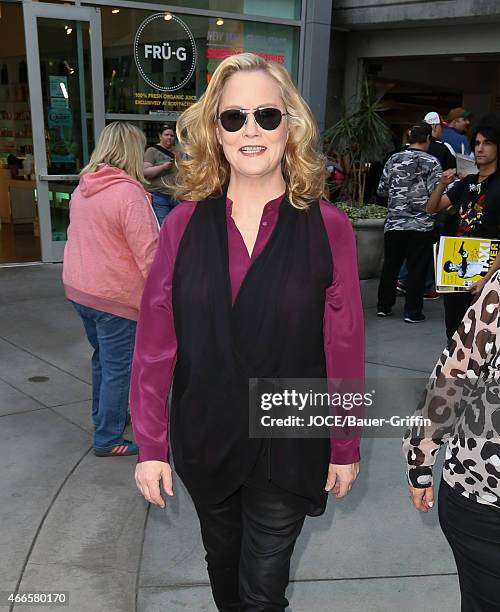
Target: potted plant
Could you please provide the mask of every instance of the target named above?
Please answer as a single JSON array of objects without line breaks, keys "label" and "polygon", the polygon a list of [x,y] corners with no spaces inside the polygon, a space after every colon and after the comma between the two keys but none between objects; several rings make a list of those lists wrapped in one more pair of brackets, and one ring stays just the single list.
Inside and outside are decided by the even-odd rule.
[{"label": "potted plant", "polygon": [[363,83],[362,94],[352,110],[344,112],[339,121],[323,133],[327,156],[335,154],[340,159],[344,172],[344,180],[340,188],[340,201],[336,204],[350,216],[356,235],[358,252],[358,266],[360,279],[365,279],[377,276],[380,270],[383,256],[383,224],[387,211],[385,207],[365,203],[366,178],[371,165],[375,162],[382,162],[393,147],[392,135],[390,129],[380,114],[385,110],[380,103],[383,94],[376,94],[366,79]]}]

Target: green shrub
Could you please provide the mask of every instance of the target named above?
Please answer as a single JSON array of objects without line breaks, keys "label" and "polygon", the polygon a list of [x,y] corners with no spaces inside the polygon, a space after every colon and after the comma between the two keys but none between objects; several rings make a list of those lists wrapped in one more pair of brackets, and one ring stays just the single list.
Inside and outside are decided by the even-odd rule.
[{"label": "green shrub", "polygon": [[362,206],[354,206],[351,204],[343,202],[339,202],[335,204],[348,215],[351,220],[368,219],[385,219],[387,212],[387,208],[379,205],[373,204]]}]

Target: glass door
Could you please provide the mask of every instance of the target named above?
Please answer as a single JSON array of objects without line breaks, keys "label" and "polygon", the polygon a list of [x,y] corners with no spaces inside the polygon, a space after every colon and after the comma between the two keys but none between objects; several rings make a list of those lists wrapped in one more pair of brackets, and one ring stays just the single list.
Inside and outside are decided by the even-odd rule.
[{"label": "glass door", "polygon": [[62,261],[67,228],[69,221],[69,199],[78,182],[78,174],[88,161],[97,137],[104,126],[104,97],[100,9],[53,5],[35,2],[24,4],[28,73],[32,103],[33,139],[42,260],[48,262]]}]

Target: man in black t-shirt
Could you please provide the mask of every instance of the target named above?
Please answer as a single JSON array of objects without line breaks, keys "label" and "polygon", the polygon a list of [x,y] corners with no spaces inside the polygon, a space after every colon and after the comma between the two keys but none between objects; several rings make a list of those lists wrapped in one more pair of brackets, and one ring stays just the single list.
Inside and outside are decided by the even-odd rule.
[{"label": "man in black t-shirt", "polygon": [[500,222],[500,174],[496,170],[491,175],[481,176],[481,165],[480,170],[479,174],[469,175],[454,184],[445,195],[450,201],[451,208],[447,210],[447,218],[444,235],[487,238],[498,238]]},{"label": "man in black t-shirt", "polygon": [[[435,190],[430,196],[426,210],[430,215],[446,208],[447,214],[444,230],[445,235],[461,237],[500,238],[500,172],[498,172],[498,144],[500,144],[500,118],[490,115],[479,123],[473,134],[472,143],[479,174],[468,176],[454,184],[445,194],[445,190],[455,178],[455,173],[452,169],[444,172]],[[485,284],[480,282],[473,291],[444,294],[446,330],[449,339],[455,333],[472,301],[473,294]],[[494,263],[495,270],[500,264],[500,259]]]}]

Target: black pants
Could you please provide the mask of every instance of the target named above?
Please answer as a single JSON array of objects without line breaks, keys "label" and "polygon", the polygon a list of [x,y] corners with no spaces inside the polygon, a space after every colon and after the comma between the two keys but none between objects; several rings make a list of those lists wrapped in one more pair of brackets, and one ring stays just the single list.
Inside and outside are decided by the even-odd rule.
[{"label": "black pants", "polygon": [[297,538],[302,528],[309,504],[308,500],[281,489],[265,478],[265,470],[258,468],[266,461],[263,453],[256,469],[243,485],[232,495],[221,503],[208,505],[194,502],[199,517],[213,597],[219,611],[228,612],[281,612],[289,605],[284,592],[288,584],[290,561]]},{"label": "black pants", "polygon": [[446,327],[446,333],[449,340],[457,330],[473,300],[473,295],[468,292],[457,292],[455,293],[444,294],[445,323]]},{"label": "black pants", "polygon": [[384,262],[379,285],[377,309],[386,312],[390,310],[396,301],[396,285],[400,269],[405,259],[407,260],[408,276],[406,283],[406,298],[404,310],[405,316],[416,316],[422,314],[423,300],[427,271],[432,259],[432,247],[435,237],[435,230],[423,232],[404,230],[390,230],[384,234]]},{"label": "black pants", "polygon": [[452,549],[457,566],[462,600],[461,612],[500,612],[500,510],[480,504],[463,496],[442,480],[439,492],[439,516],[441,527]]}]

